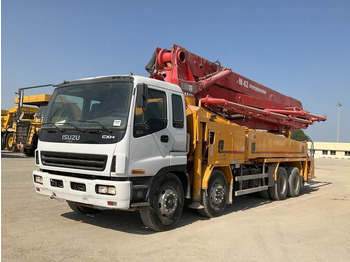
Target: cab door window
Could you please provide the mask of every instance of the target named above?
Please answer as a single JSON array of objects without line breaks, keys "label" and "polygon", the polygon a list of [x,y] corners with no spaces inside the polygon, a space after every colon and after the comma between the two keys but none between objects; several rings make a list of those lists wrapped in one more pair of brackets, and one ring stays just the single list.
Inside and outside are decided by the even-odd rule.
[{"label": "cab door window", "polygon": [[135,138],[140,137],[157,132],[167,127],[167,109],[166,96],[165,92],[149,88],[148,90],[147,103],[145,108],[137,107],[135,108],[134,121],[134,130],[133,132]]},{"label": "cab door window", "polygon": [[172,109],[173,123],[173,127],[176,128],[183,128],[184,126],[184,110],[182,97],[178,95],[173,94],[172,97]]}]

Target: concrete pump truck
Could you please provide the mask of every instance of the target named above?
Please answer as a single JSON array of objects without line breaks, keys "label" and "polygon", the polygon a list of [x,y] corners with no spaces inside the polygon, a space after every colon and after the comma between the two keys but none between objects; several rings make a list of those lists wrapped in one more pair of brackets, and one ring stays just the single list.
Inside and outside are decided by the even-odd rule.
[{"label": "concrete pump truck", "polygon": [[63,82],[56,87],[48,106],[39,136],[38,148],[35,154],[35,162],[39,169],[33,172],[33,181],[36,192],[54,198],[66,200],[73,211],[86,214],[105,209],[114,209],[140,211],[143,223],[152,230],[161,231],[172,229],[178,224],[186,198],[190,208],[197,209],[199,213],[207,217],[214,217],[222,215],[227,204],[233,204],[233,197],[259,192],[261,196],[275,200],[298,196],[302,183],[314,177],[314,163],[308,152],[307,144],[289,139],[292,130],[305,128],[317,121],[325,121],[327,117],[314,115],[304,109],[298,100],[281,94],[223,67],[217,62],[213,63],[194,54],[175,44],[171,50],[158,48],[145,68],[151,76],[119,75],[89,78]]}]

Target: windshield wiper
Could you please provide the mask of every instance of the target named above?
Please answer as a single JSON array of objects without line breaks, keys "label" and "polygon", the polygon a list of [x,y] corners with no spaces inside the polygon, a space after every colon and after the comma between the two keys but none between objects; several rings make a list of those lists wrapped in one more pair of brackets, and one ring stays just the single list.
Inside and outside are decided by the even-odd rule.
[{"label": "windshield wiper", "polygon": [[65,122],[64,124],[67,124],[72,126],[76,129],[81,132],[85,132],[83,133],[87,132],[83,129],[74,124],[69,122]]},{"label": "windshield wiper", "polygon": [[87,120],[85,121],[80,121],[82,122],[93,123],[97,124],[101,127],[107,132],[109,133],[113,133],[114,132],[107,127],[100,123],[101,122],[91,120]]},{"label": "windshield wiper", "polygon": [[[50,122],[48,123],[44,123],[43,126],[46,125],[50,125],[48,124],[52,125],[58,130],[62,132],[66,131],[66,130],[59,127],[60,126],[55,123]],[[72,126],[76,129],[81,132],[85,132],[86,131],[72,123],[68,122],[66,122],[59,125],[65,125],[67,124]]]},{"label": "windshield wiper", "polygon": [[47,125],[51,125],[55,127],[58,131],[64,132],[66,130],[59,128],[61,127],[57,127],[59,126],[54,123],[50,122],[48,123],[43,123],[42,126]]}]

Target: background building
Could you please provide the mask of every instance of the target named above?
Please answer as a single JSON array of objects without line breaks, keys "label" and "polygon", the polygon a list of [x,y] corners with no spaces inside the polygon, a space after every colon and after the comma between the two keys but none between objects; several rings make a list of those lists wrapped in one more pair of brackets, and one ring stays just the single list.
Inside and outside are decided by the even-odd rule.
[{"label": "background building", "polygon": [[[350,143],[346,143],[326,142],[314,142],[313,149],[313,153],[314,151],[315,158],[335,158],[350,159]],[[311,150],[312,150],[312,146],[311,142],[308,142],[309,145],[308,145]]]}]

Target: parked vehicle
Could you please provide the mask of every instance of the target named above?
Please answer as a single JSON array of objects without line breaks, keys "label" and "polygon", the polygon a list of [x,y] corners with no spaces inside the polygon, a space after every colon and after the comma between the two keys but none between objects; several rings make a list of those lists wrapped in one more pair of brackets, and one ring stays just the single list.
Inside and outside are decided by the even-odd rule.
[{"label": "parked vehicle", "polygon": [[178,46],[174,46],[171,50],[157,48],[153,57],[146,68],[151,74],[149,78],[130,74],[90,78],[64,82],[56,87],[47,109],[40,134],[35,159],[39,169],[33,172],[33,179],[36,192],[53,198],[64,199],[75,212],[92,213],[105,209],[116,209],[140,211],[143,223],[152,230],[161,231],[174,228],[178,222],[187,198],[190,207],[207,217],[214,217],[222,215],[227,204],[232,204],[234,197],[259,192],[263,197],[279,200],[298,196],[302,183],[314,177],[314,159],[309,157],[307,144],[289,139],[291,130],[305,128],[316,121],[325,121],[327,117],[314,115],[302,109],[300,101],[281,94],[235,73],[217,63],[210,62]]},{"label": "parked vehicle", "polygon": [[[13,126],[13,142],[16,148],[18,148],[20,151],[29,156],[34,156],[34,151],[36,150],[38,141],[38,133],[41,127],[42,122],[42,118],[46,110],[48,102],[49,102],[51,95],[45,94],[27,95],[25,96],[23,95],[15,98],[15,103],[19,105],[16,110],[15,119]],[[22,101],[20,102],[20,98]]]},{"label": "parked vehicle", "polygon": [[4,150],[6,147],[9,151],[13,149],[13,117],[17,109],[17,107],[15,107],[8,110],[2,109],[1,112],[1,150]]}]

